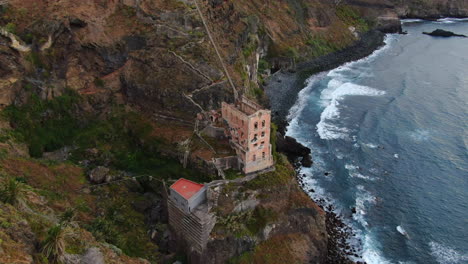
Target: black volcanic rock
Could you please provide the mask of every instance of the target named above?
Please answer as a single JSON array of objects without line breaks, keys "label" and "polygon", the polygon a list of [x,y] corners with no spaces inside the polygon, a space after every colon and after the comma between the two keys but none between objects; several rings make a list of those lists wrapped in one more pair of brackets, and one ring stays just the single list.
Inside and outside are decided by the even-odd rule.
[{"label": "black volcanic rock", "polygon": [[467,37],[466,35],[456,34],[450,31],[446,31],[441,29],[437,29],[432,32],[423,32],[423,34],[424,34],[437,37]]},{"label": "black volcanic rock", "polygon": [[299,143],[294,138],[287,136],[282,137],[281,133],[278,133],[277,140],[277,150],[281,152],[286,154],[286,155],[291,161],[295,162],[298,158],[302,158],[301,161],[302,166],[307,167],[311,167],[312,164],[312,160],[310,156],[311,150]]},{"label": "black volcanic rock", "polygon": [[86,27],[87,25],[88,24],[84,21],[78,18],[70,18],[70,22],[69,20],[70,26],[80,28]]}]

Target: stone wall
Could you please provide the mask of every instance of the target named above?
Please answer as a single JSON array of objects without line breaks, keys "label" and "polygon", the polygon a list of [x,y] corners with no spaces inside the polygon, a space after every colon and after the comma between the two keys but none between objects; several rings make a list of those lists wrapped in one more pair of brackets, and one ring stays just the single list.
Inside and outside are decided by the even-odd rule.
[{"label": "stone wall", "polygon": [[240,169],[239,158],[236,156],[230,156],[228,157],[218,158],[214,159],[214,162],[217,168],[219,168],[223,170],[231,169]]},{"label": "stone wall", "polygon": [[201,132],[203,133],[201,134],[205,134],[208,136],[219,139],[222,139],[226,137],[225,133],[225,129],[220,127],[216,127],[209,125],[208,126],[204,128]]}]

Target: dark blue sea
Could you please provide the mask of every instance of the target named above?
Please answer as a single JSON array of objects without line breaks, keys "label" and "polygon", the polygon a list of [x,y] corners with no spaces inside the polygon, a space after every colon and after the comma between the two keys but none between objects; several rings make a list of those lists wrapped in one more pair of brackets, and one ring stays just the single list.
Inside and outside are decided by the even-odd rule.
[{"label": "dark blue sea", "polygon": [[[387,35],[385,46],[368,57],[342,66],[331,71],[312,76],[308,79],[294,107],[290,110],[288,134],[311,148],[314,162],[313,168],[303,168],[305,187],[310,196],[316,199],[325,198],[356,232],[357,237],[348,241],[360,249],[364,260],[368,263],[435,263],[449,264],[468,263],[468,38],[439,38],[423,35],[422,31],[431,31],[439,28],[468,35],[468,20],[444,19],[436,22],[424,22],[410,19],[402,24],[408,35]],[[352,215],[351,208],[356,208],[356,213]]]}]

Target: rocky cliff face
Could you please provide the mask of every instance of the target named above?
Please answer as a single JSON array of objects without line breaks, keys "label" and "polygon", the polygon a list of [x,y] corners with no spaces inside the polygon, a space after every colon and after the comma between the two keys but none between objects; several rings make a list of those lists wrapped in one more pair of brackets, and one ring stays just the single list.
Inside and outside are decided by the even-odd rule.
[{"label": "rocky cliff face", "polygon": [[230,261],[234,263],[325,263],[327,255],[327,246],[328,238],[325,227],[325,213],[300,189],[296,180],[294,170],[290,166],[285,156],[279,155],[276,171],[264,174],[251,181],[239,183],[233,182],[213,188],[212,192],[217,193],[216,205],[213,209],[217,217],[217,223],[212,232],[211,237],[200,263],[226,263]]},{"label": "rocky cliff face", "polygon": [[464,0],[441,0],[423,1],[409,0],[405,1],[401,0],[395,0],[395,9],[397,13],[400,17],[432,19],[443,17],[468,17],[468,1]]},{"label": "rocky cliff face", "polygon": [[[44,99],[59,95],[65,86],[93,96],[105,104],[114,99],[135,105],[147,111],[186,118],[203,109],[217,108],[221,100],[232,100],[232,95],[220,64],[192,1],[170,0],[68,1],[30,1],[10,0],[8,5],[2,6],[0,24],[12,37],[4,34],[0,37],[2,53],[0,72],[1,106],[20,100],[25,88],[40,93]],[[423,1],[402,0],[296,1],[243,1],[198,0],[225,63],[238,89],[252,97],[262,98],[261,83],[267,70],[273,67],[278,58],[287,58],[298,61],[302,61],[342,49],[359,39],[361,34],[374,28],[379,28],[385,31],[397,31],[399,26],[398,17],[468,16],[467,0],[445,0]]]},{"label": "rocky cliff face", "polygon": [[[54,99],[71,89],[82,95],[85,101],[79,108],[97,119],[106,119],[114,106],[123,105],[149,117],[168,118],[179,125],[191,124],[196,114],[202,111],[218,109],[222,101],[233,101],[233,92],[223,68],[192,0],[85,0],[80,1],[12,0],[0,7],[0,107],[27,104],[32,94],[44,100]],[[198,0],[199,5],[237,91],[264,103],[263,84],[273,71],[284,69],[293,71],[296,65],[303,67],[316,67],[307,60],[319,57],[328,61],[330,67],[340,62],[339,58],[331,63],[326,54],[350,54],[354,48],[371,36],[374,42],[381,42],[381,34],[374,31],[396,32],[400,30],[399,17],[434,18],[440,16],[468,16],[468,0],[356,0],[340,1],[318,0]],[[327,236],[325,232],[325,215],[298,187],[291,167],[283,161],[275,172],[248,183],[227,185],[219,190],[221,194],[217,213],[219,222],[212,235],[205,258],[213,263],[220,263],[229,260],[244,263],[252,260],[259,263],[298,262],[323,263],[326,258]],[[2,222],[1,239],[22,250],[17,256],[26,255],[25,263],[31,262],[31,243],[36,243],[26,223],[5,227]],[[192,127],[177,132],[167,122],[156,121],[164,137],[182,141],[192,134]],[[1,157],[24,156],[25,148],[15,149],[3,140],[7,133],[1,128]],[[15,208],[1,205],[0,209],[12,220],[18,213]],[[105,163],[109,163],[107,143],[99,153]],[[63,114],[45,111],[39,117],[59,116]],[[95,246],[106,252],[111,250],[93,240]],[[141,146],[150,141],[137,140],[131,143]],[[8,173],[20,177],[13,168]],[[24,231],[15,235],[15,230],[22,228]],[[80,252],[82,258],[86,258],[86,252]],[[95,250],[90,249],[90,255],[95,255]]]}]

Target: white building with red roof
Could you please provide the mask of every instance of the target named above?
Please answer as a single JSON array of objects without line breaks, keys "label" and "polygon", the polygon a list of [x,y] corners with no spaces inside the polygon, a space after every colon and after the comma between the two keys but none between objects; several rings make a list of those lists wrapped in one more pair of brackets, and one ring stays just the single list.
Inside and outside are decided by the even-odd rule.
[{"label": "white building with red roof", "polygon": [[169,198],[173,200],[173,201],[179,208],[183,210],[187,213],[193,212],[196,207],[203,203],[206,199],[206,186],[183,178],[181,178],[174,183],[170,187],[170,193]]},{"label": "white building with red roof", "polygon": [[207,200],[208,186],[185,179],[181,178],[171,185],[169,189],[167,200],[169,223],[171,230],[178,240],[184,240],[190,247],[190,252],[197,252],[197,254],[201,254],[206,246],[210,234],[216,222],[215,216],[210,211]]}]

